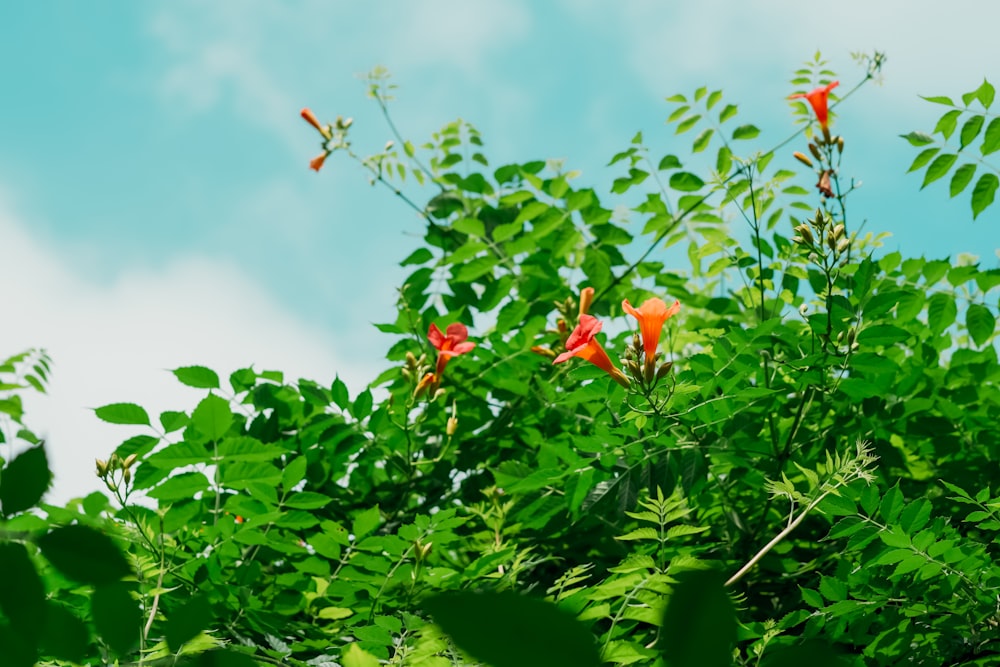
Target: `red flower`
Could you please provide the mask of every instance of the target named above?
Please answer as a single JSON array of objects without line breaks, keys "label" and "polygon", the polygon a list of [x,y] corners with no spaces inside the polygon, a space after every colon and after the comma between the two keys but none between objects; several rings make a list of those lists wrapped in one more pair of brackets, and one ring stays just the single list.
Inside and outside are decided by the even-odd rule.
[{"label": "red flower", "polygon": [[839,85],[839,81],[833,81],[825,86],[818,87],[807,93],[802,93],[791,95],[788,99],[793,99],[804,98],[812,107],[820,124],[821,128],[826,129],[828,124],[828,98],[830,90]]},{"label": "red flower", "polygon": [[637,309],[632,307],[627,299],[623,300],[622,307],[627,313],[635,317],[638,321],[643,343],[646,365],[651,366],[654,362],[659,340],[664,323],[679,311],[680,305],[678,300],[668,308],[663,300],[656,298],[652,298],[647,300]]},{"label": "red flower", "polygon": [[329,126],[325,126],[321,125],[316,117],[309,108],[303,108],[300,113],[301,117],[316,129],[325,139],[330,140],[332,136]]},{"label": "red flower", "polygon": [[566,343],[567,350],[554,359],[553,364],[563,363],[572,357],[579,357],[597,366],[609,374],[617,382],[626,388],[630,385],[624,374],[614,366],[602,346],[594,337],[602,329],[602,323],[594,317],[586,314],[580,316],[580,322],[570,335]]},{"label": "red flower", "polygon": [[310,168],[318,172],[322,167],[329,153],[324,152],[311,160],[310,163]]},{"label": "red flower", "polygon": [[452,357],[466,353],[474,349],[475,343],[467,342],[468,334],[467,328],[462,323],[454,323],[448,326],[444,335],[436,325],[431,324],[429,329],[428,338],[429,342],[439,351],[437,361],[435,374],[439,379],[443,372],[448,360]]}]

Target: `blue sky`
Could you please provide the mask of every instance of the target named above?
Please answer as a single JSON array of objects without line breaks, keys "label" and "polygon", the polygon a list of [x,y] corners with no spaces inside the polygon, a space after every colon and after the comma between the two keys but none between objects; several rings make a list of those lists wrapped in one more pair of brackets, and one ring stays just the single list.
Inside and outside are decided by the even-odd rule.
[{"label": "blue sky", "polygon": [[848,138],[847,174],[865,182],[850,203],[872,231],[892,231],[886,247],[936,257],[968,251],[994,267],[1000,239],[1000,205],[971,222],[967,195],[949,201],[943,182],[918,192],[920,178],[904,173],[916,152],[896,135],[915,129],[930,130],[941,109],[918,100],[917,94],[960,94],[977,86],[984,76],[1000,86],[1000,44],[994,39],[1000,5],[987,1],[959,3],[946,15],[939,3],[924,0],[822,3],[781,0],[753,2],[488,2],[451,0],[369,3],[237,0],[208,3],[181,0],[168,3],[4,3],[0,8],[0,56],[4,66],[0,110],[0,275],[3,293],[0,357],[34,346],[48,347],[56,366],[50,397],[29,402],[29,424],[50,437],[57,474],[56,499],[96,489],[96,479],[81,473],[133,432],[99,424],[86,408],[116,401],[136,401],[155,411],[192,407],[201,394],[178,386],[164,369],[202,363],[225,373],[250,363],[327,383],[339,372],[356,390],[383,368],[380,354],[387,342],[369,323],[393,319],[394,288],[403,275],[396,263],[410,252],[421,222],[387,193],[369,186],[359,167],[335,154],[317,176],[306,167],[319,148],[315,133],[297,117],[300,107],[311,106],[321,118],[354,116],[353,140],[359,152],[377,152],[390,135],[357,76],[382,63],[400,86],[392,112],[404,135],[418,143],[446,122],[461,116],[481,129],[492,165],[538,158],[565,158],[567,167],[584,171],[580,181],[606,193],[617,171],[604,165],[640,129],[655,152],[684,153],[691,137],[676,138],[664,122],[671,108],[663,98],[707,83],[740,105],[740,118],[762,127],[759,148],[766,149],[794,129],[786,97],[791,72],[820,48],[848,88],[863,75],[848,53],[878,48],[889,53],[882,86],[868,86],[840,109],[836,129]]}]

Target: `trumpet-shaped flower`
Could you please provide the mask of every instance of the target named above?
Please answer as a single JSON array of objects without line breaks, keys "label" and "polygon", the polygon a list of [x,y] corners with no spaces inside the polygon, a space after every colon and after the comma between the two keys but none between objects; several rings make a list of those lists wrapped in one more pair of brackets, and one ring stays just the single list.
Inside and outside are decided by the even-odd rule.
[{"label": "trumpet-shaped flower", "polygon": [[620,369],[616,368],[599,342],[595,339],[595,335],[601,330],[602,324],[597,318],[585,314],[580,316],[579,323],[570,335],[566,343],[567,351],[554,358],[553,364],[563,363],[572,357],[579,357],[597,366],[609,374],[617,382],[627,388],[629,384],[627,379]]},{"label": "trumpet-shaped flower", "polygon": [[310,163],[310,168],[317,172],[321,169],[329,153],[324,152],[311,160]]},{"label": "trumpet-shaped flower", "polygon": [[637,319],[641,333],[646,364],[651,366],[654,362],[659,340],[664,323],[680,310],[680,302],[676,301],[669,307],[660,298],[649,298],[638,309],[634,308],[627,299],[623,300],[622,307],[625,311]]},{"label": "trumpet-shaped flower", "polygon": [[333,137],[329,127],[322,125],[312,111],[308,108],[303,108],[300,113],[301,117],[318,131],[325,139],[329,140]]},{"label": "trumpet-shaped flower", "polygon": [[824,86],[818,87],[807,93],[802,93],[791,95],[788,99],[795,99],[804,98],[811,106],[820,124],[821,128],[826,129],[828,125],[828,97],[831,90],[839,85],[839,81],[836,80]]},{"label": "trumpet-shaped flower", "polygon": [[460,323],[453,323],[447,327],[444,334],[436,325],[431,323],[428,334],[428,340],[438,351],[435,375],[440,378],[449,359],[468,352],[475,348],[475,343],[467,342],[468,332],[466,326]]}]

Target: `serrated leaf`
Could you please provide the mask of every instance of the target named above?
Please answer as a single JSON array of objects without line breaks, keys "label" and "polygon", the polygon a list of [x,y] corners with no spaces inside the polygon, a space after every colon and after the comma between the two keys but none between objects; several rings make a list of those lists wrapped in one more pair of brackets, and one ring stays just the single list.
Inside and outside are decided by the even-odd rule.
[{"label": "serrated leaf", "polygon": [[760,131],[757,127],[751,124],[748,124],[737,127],[733,132],[732,136],[733,140],[742,140],[751,139],[759,135]]},{"label": "serrated leaf", "polygon": [[144,409],[136,404],[128,403],[117,403],[104,406],[94,409],[96,416],[103,421],[114,424],[133,425],[150,425],[150,421],[148,415]]},{"label": "serrated leaf", "polygon": [[995,174],[991,173],[984,173],[978,180],[973,190],[971,202],[974,220],[984,210],[992,204],[994,200],[995,193],[1000,182]]},{"label": "serrated leaf", "polygon": [[190,387],[208,389],[219,389],[219,378],[215,371],[203,366],[189,366],[177,368],[171,371],[180,382]]},{"label": "serrated leaf", "polygon": [[961,114],[961,110],[953,110],[946,113],[940,117],[932,133],[939,133],[943,135],[945,139],[950,138],[957,126],[958,119]]},{"label": "serrated leaf", "polygon": [[961,165],[956,169],[951,179],[950,186],[950,196],[954,197],[963,191],[971,181],[976,171],[976,165],[971,163]]},{"label": "serrated leaf", "polygon": [[694,174],[689,172],[676,172],[670,175],[669,184],[672,189],[684,192],[693,192],[701,189],[704,185],[704,181]]},{"label": "serrated leaf", "polygon": [[938,156],[932,161],[925,174],[924,180],[921,186],[921,189],[944,176],[951,168],[957,159],[957,155],[946,153]]},{"label": "serrated leaf", "polygon": [[693,143],[692,152],[696,153],[701,152],[707,148],[714,133],[713,128],[707,128],[700,133]]},{"label": "serrated leaf", "polygon": [[0,507],[4,516],[7,517],[35,506],[40,500],[49,487],[52,478],[43,446],[36,446],[24,451],[7,464],[0,477]]},{"label": "serrated leaf", "polygon": [[957,314],[957,307],[955,303],[954,297],[950,294],[942,292],[937,292],[928,299],[927,312],[928,325],[933,333],[937,334],[943,331],[955,321]]},{"label": "serrated leaf", "polygon": [[978,135],[983,126],[985,120],[984,116],[978,115],[974,115],[967,120],[963,125],[960,134],[960,150],[972,143]]},{"label": "serrated leaf", "polygon": [[1000,116],[990,121],[984,134],[983,141],[980,148],[982,155],[988,155],[1000,149]]},{"label": "serrated leaf", "polygon": [[973,341],[977,346],[981,346],[987,342],[994,334],[996,327],[996,319],[988,307],[975,303],[970,304],[966,312],[966,324],[969,334]]},{"label": "serrated leaf", "polygon": [[933,147],[921,151],[914,160],[907,171],[908,173],[916,170],[922,167],[926,164],[940,151],[940,147]]},{"label": "serrated leaf", "polygon": [[191,422],[194,427],[209,440],[216,440],[220,438],[227,432],[233,421],[232,411],[227,400],[214,394],[210,394],[201,400],[191,415]]},{"label": "serrated leaf", "polygon": [[48,561],[68,578],[97,586],[111,584],[132,573],[132,569],[114,542],[107,536],[90,527],[76,524],[56,528],[37,540],[37,544]]},{"label": "serrated leaf", "polygon": [[495,667],[599,667],[602,663],[592,634],[589,629],[570,614],[551,603],[512,592],[450,592],[427,599],[422,605],[436,622],[454,641],[457,646],[477,660]]}]

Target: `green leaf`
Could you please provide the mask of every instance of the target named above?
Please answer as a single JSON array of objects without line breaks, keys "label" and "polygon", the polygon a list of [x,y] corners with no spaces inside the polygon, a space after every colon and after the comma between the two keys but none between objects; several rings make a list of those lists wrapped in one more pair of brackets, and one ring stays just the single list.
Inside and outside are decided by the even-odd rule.
[{"label": "green leaf", "polygon": [[984,173],[978,180],[973,190],[971,203],[972,205],[974,220],[984,210],[992,204],[994,200],[994,196],[1000,182],[995,174],[991,173]]},{"label": "green leaf", "polygon": [[437,624],[454,640],[456,645],[477,660],[495,667],[599,667],[602,663],[591,631],[571,615],[551,603],[512,592],[449,592],[425,600],[423,606]]},{"label": "green leaf", "polygon": [[940,333],[943,331],[955,321],[957,314],[957,307],[953,296],[944,292],[939,292],[932,295],[928,300],[928,325],[933,333]]},{"label": "green leaf", "polygon": [[90,641],[88,629],[82,621],[60,604],[50,601],[47,606],[44,630],[42,634],[42,649],[48,656],[67,661],[77,663],[84,662]]},{"label": "green leaf", "polygon": [[43,584],[24,545],[18,543],[6,542],[0,544],[0,604],[0,609],[9,621],[12,628],[30,644],[38,645],[46,615],[46,598]]},{"label": "green leaf", "polygon": [[354,516],[352,524],[352,531],[357,541],[374,531],[377,526],[381,523],[381,513],[377,505]]},{"label": "green leaf", "polygon": [[190,366],[177,368],[171,371],[180,382],[188,386],[196,388],[213,389],[218,389],[220,385],[218,375],[212,370],[206,367],[200,366]]},{"label": "green leaf", "polygon": [[346,410],[350,403],[348,390],[345,383],[337,376],[331,386],[331,395],[334,402],[341,410]]},{"label": "green leaf", "polygon": [[954,102],[948,97],[944,96],[919,96],[923,99],[930,102],[950,106],[955,106]]},{"label": "green leaf", "polygon": [[210,441],[218,440],[227,432],[233,421],[232,411],[227,400],[214,394],[210,394],[201,400],[191,415],[191,420],[193,427]]},{"label": "green leaf", "polygon": [[42,446],[35,446],[23,452],[15,458],[4,468],[0,477],[0,505],[3,515],[7,517],[35,506],[40,500],[49,487],[52,475],[49,469],[45,452]]},{"label": "green leaf", "polygon": [[196,595],[174,610],[168,616],[164,632],[167,645],[172,652],[178,652],[184,644],[194,638],[200,633],[208,628],[213,618],[211,607],[207,599],[202,595]]},{"label": "green leaf", "polygon": [[686,118],[679,123],[675,131],[675,134],[680,134],[686,132],[695,126],[701,118],[701,116],[697,114]]},{"label": "green leaf", "polygon": [[976,171],[976,164],[968,163],[962,165],[956,169],[952,177],[950,185],[950,196],[954,197],[965,189],[971,181]]},{"label": "green leaf", "polygon": [[923,146],[934,142],[933,137],[922,132],[914,131],[904,135],[898,135],[905,139],[913,146]]},{"label": "green leaf", "polygon": [[950,169],[957,159],[957,155],[945,153],[938,156],[932,161],[925,174],[924,180],[921,186],[921,189],[944,176]]},{"label": "green leaf", "polygon": [[951,110],[940,117],[933,132],[942,134],[947,140],[953,133],[957,126],[957,121],[961,113],[961,110]]},{"label": "green leaf", "polygon": [[292,488],[305,478],[308,462],[306,456],[298,456],[286,465],[282,472],[282,485],[287,490]]},{"label": "green leaf", "polygon": [[311,509],[317,509],[325,506],[333,500],[329,496],[314,492],[303,491],[294,493],[284,503],[287,507],[306,510]]},{"label": "green leaf", "polygon": [[720,124],[725,122],[733,117],[737,114],[738,108],[736,105],[728,104],[720,113],[719,120]]},{"label": "green leaf", "polygon": [[700,133],[693,143],[692,152],[696,153],[701,152],[707,148],[714,133],[713,128],[707,128]]},{"label": "green leaf", "polygon": [[358,395],[353,404],[351,411],[352,415],[358,420],[362,420],[370,415],[373,407],[373,398],[370,390],[367,389]]},{"label": "green leaf", "polygon": [[1000,149],[1000,117],[993,119],[988,125],[984,134],[983,141],[980,148],[982,155],[988,155]]},{"label": "green leaf", "polygon": [[996,320],[990,309],[980,304],[973,303],[969,306],[966,312],[966,325],[971,338],[977,346],[981,346],[987,342],[994,334],[996,327]]},{"label": "green leaf", "polygon": [[684,192],[693,192],[701,189],[704,185],[704,181],[694,174],[689,172],[676,172],[670,175],[669,184],[672,189]]},{"label": "green leaf", "polygon": [[232,650],[219,649],[207,651],[199,654],[194,664],[198,667],[259,667],[261,663],[258,662],[249,656]]},{"label": "green leaf", "polygon": [[682,165],[680,161],[676,156],[668,154],[663,156],[658,165],[658,170],[663,170],[681,168]]},{"label": "green leaf", "polygon": [[68,578],[97,586],[111,584],[132,573],[132,569],[118,548],[110,538],[94,529],[83,525],[76,524],[56,528],[37,540],[37,544],[48,561]]},{"label": "green leaf", "polygon": [[981,85],[975,92],[978,99],[985,109],[989,109],[994,100],[995,94],[995,89],[985,78]]},{"label": "green leaf", "polygon": [[146,492],[148,496],[166,503],[192,498],[209,487],[209,481],[202,472],[186,472],[169,478],[162,483]]},{"label": "green leaf", "polygon": [[905,500],[897,482],[897,484],[884,493],[879,509],[879,513],[888,525],[896,521],[903,507],[904,501]]},{"label": "green leaf", "polygon": [[907,171],[908,173],[916,170],[922,167],[926,164],[940,151],[940,147],[934,147],[923,150],[919,153]]},{"label": "green leaf", "polygon": [[748,124],[737,127],[733,132],[732,136],[733,140],[740,140],[751,139],[759,135],[760,131],[757,127],[751,124]]},{"label": "green leaf", "polygon": [[984,116],[978,115],[974,115],[964,123],[960,133],[960,150],[972,143],[978,135],[983,125],[985,120]]},{"label": "green leaf", "polygon": [[128,403],[116,403],[103,406],[95,409],[96,416],[103,421],[114,424],[146,425],[150,425],[150,421],[148,415],[144,409],[136,404]]},{"label": "green leaf", "polygon": [[91,613],[95,627],[101,637],[115,653],[124,658],[138,643],[142,624],[142,616],[137,602],[132,596],[130,591],[131,585],[123,582],[101,586],[94,590],[91,597]]},{"label": "green leaf", "polygon": [[783,646],[766,652],[762,667],[801,667],[807,665],[811,667],[849,667],[853,663],[848,659],[838,654],[838,650],[821,640],[809,639],[801,644],[794,646]]},{"label": "green leaf", "polygon": [[658,645],[671,667],[730,667],[732,663],[732,646],[737,638],[737,623],[731,600],[725,590],[721,577],[716,572],[696,570],[682,573],[669,598],[663,617]]},{"label": "green leaf", "polygon": [[356,643],[351,643],[342,653],[341,658],[343,667],[380,667],[380,661],[373,655],[365,651]]},{"label": "green leaf", "polygon": [[883,346],[889,346],[907,340],[911,334],[904,329],[891,325],[872,325],[864,329],[858,333],[857,338],[858,343],[862,345]]},{"label": "green leaf", "polygon": [[422,247],[414,251],[400,263],[400,266],[417,265],[423,264],[434,258],[433,253],[428,248]]}]

